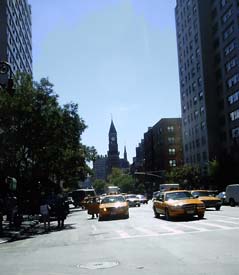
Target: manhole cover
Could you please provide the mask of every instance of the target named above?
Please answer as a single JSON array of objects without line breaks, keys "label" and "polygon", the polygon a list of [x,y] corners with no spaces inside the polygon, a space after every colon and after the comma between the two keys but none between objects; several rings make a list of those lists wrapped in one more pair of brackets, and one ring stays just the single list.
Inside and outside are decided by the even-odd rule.
[{"label": "manhole cover", "polygon": [[98,269],[102,269],[111,268],[116,266],[120,264],[118,263],[120,262],[114,261],[110,262],[91,262],[86,264],[78,265],[79,268],[92,269],[90,270]]}]

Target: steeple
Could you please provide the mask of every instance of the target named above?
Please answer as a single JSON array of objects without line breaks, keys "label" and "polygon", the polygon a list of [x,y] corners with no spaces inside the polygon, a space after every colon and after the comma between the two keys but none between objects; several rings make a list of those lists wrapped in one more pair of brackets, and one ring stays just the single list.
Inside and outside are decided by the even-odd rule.
[{"label": "steeple", "polygon": [[109,142],[108,159],[108,174],[110,174],[112,170],[113,167],[118,168],[120,168],[120,162],[118,149],[117,136],[117,132],[112,119],[111,118],[111,123],[109,131]]},{"label": "steeple", "polygon": [[109,134],[117,134],[117,132],[113,122],[113,120],[111,120],[111,126],[110,124]]},{"label": "steeple", "polygon": [[124,146],[124,160],[128,161],[127,160],[127,155],[126,146]]}]

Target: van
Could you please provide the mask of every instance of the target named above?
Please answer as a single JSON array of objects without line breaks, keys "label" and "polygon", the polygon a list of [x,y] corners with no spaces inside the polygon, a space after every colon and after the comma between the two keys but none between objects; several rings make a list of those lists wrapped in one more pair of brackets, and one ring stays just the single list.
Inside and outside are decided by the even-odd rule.
[{"label": "van", "polygon": [[94,189],[79,189],[72,191],[72,195],[74,206],[77,207],[82,206],[82,203],[87,196],[93,197],[96,196],[96,193]]},{"label": "van", "polygon": [[239,184],[231,184],[233,185],[228,185],[226,188],[226,203],[228,203],[233,207],[237,204],[239,204]]}]

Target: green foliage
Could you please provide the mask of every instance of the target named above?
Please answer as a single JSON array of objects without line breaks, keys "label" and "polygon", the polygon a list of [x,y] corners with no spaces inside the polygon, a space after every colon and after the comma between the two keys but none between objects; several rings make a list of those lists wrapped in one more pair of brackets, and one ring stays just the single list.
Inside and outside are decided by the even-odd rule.
[{"label": "green foliage", "polygon": [[107,186],[107,185],[106,181],[100,179],[96,179],[93,183],[93,186],[97,194],[103,194],[106,186]]},{"label": "green foliage", "polygon": [[117,186],[119,187],[122,193],[130,193],[135,191],[135,182],[132,176],[131,175],[127,175],[122,172],[123,171],[117,168],[113,168],[112,171],[111,175],[109,175],[108,180],[108,185],[112,185]]},{"label": "green foliage", "polygon": [[[43,182],[47,183],[50,180],[55,183],[66,182],[73,182],[73,179],[83,179],[90,170],[85,161],[93,159],[96,154],[94,147],[87,147],[81,143],[81,135],[87,127],[83,119],[78,116],[78,105],[74,103],[70,103],[61,107],[58,102],[58,97],[53,90],[53,85],[45,78],[41,79],[39,83],[33,81],[29,75],[19,74],[15,80],[15,92],[11,95],[5,90],[0,93],[0,145],[1,163],[0,170],[2,176],[15,176],[21,184],[22,189],[26,183],[33,189],[36,182]],[[42,183],[40,188],[44,188],[44,183]]]},{"label": "green foliage", "polygon": [[201,176],[199,167],[195,166],[186,165],[179,167],[176,167],[167,172],[166,177],[168,182],[173,183],[179,183],[182,187],[186,188],[190,188],[195,187],[200,183]]}]

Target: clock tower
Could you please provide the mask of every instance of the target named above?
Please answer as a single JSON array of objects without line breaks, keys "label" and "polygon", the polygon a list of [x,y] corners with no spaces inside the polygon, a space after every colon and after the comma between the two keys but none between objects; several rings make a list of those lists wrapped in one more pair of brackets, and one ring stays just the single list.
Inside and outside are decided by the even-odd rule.
[{"label": "clock tower", "polygon": [[120,162],[118,149],[117,136],[117,132],[114,125],[113,120],[111,120],[111,123],[108,136],[109,138],[109,142],[108,159],[108,174],[110,174],[112,170],[113,166],[115,168],[120,168]]}]

